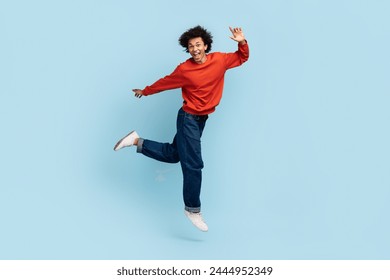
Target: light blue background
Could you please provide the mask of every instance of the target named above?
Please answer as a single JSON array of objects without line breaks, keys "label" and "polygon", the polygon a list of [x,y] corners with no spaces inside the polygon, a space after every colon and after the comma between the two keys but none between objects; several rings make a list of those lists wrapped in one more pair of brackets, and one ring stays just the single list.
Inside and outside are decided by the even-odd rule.
[{"label": "light blue background", "polygon": [[[390,167],[389,131],[390,5],[388,1],[202,1],[1,1],[0,8],[1,173],[0,180],[0,259],[389,259]],[[176,42],[181,33],[199,23],[214,33],[213,51],[231,52],[236,50],[236,43],[229,39],[228,26],[242,26],[250,45],[251,57],[246,64],[227,73],[223,100],[207,124],[203,139],[203,151],[205,164],[202,194],[203,211],[210,228],[208,233],[198,232],[183,215],[180,166],[156,162],[135,153],[134,149],[112,152],[115,142],[134,128],[144,137],[169,142],[175,133],[176,114],[181,104],[180,90],[175,90],[140,99],[135,99],[129,90],[143,87],[168,74],[188,56]]]}]

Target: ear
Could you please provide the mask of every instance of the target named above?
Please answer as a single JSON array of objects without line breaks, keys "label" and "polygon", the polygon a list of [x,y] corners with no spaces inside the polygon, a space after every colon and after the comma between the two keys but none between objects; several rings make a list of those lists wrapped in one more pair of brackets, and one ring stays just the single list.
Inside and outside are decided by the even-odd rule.
[{"label": "ear", "polygon": [[209,49],[208,48],[208,45],[205,45],[205,50]]}]

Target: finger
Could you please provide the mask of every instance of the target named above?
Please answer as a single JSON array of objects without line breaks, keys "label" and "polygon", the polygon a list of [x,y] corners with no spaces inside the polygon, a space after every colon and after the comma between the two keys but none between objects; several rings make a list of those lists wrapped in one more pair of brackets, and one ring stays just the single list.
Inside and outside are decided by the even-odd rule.
[{"label": "finger", "polygon": [[229,27],[229,28],[232,33],[233,35],[234,33],[234,31],[232,27]]}]

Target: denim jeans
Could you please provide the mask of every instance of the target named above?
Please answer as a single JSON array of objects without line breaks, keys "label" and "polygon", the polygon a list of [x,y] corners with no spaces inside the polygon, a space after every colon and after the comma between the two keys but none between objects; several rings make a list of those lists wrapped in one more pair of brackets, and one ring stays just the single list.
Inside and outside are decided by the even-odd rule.
[{"label": "denim jeans", "polygon": [[201,201],[200,203],[200,196],[202,176],[202,169],[204,166],[201,154],[201,137],[208,116],[199,116],[190,114],[186,112],[181,108],[178,113],[177,122],[177,131],[172,143],[161,143],[141,138],[139,139],[137,147],[137,152],[141,153],[146,156],[163,162],[172,163],[180,162],[183,175],[183,197],[186,211],[197,213],[200,212]]}]

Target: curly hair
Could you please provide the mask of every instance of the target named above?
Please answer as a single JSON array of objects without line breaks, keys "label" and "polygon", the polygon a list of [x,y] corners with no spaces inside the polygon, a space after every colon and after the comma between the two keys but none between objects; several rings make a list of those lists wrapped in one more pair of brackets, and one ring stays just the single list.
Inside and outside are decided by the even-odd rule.
[{"label": "curly hair", "polygon": [[180,36],[179,40],[178,40],[180,45],[186,49],[184,50],[188,53],[189,52],[188,48],[188,44],[189,40],[194,38],[201,37],[204,43],[204,44],[208,46],[206,51],[205,52],[207,53],[211,51],[212,43],[213,41],[213,37],[210,32],[209,32],[204,28],[199,25],[189,29]]}]

